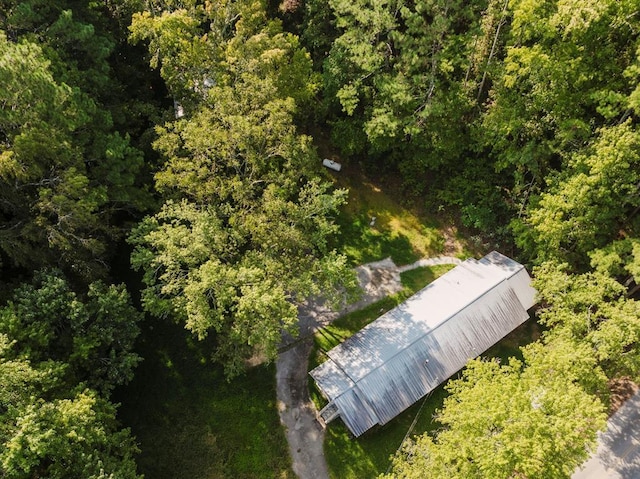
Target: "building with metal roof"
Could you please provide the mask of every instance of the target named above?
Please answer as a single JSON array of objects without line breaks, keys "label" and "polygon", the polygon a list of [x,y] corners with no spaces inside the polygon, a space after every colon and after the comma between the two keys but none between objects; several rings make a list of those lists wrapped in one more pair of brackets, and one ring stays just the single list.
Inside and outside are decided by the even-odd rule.
[{"label": "building with metal roof", "polygon": [[400,305],[386,313],[334,348],[327,352],[328,359],[309,373],[329,402],[320,413],[326,423],[339,416],[354,435],[359,436],[376,424],[385,424],[460,370],[471,359],[481,354],[529,318],[527,310],[535,304],[535,291],[530,285],[531,280],[524,266],[495,251],[478,260],[468,259],[427,286]]}]

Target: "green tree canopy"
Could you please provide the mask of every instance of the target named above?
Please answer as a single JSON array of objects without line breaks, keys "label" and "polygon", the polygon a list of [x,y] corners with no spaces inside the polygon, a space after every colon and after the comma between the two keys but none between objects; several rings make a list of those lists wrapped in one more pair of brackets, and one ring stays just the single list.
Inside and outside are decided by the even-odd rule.
[{"label": "green tree canopy", "polygon": [[17,358],[12,350],[15,346],[15,341],[11,341],[5,334],[0,333],[0,383],[2,387],[0,391],[0,443],[4,444],[12,434],[15,426],[16,418],[25,407],[32,403],[34,398],[47,393],[58,383],[65,366],[51,361],[40,364],[38,369],[33,368],[29,359]]},{"label": "green tree canopy", "polygon": [[540,320],[551,328],[550,335],[565,338],[576,345],[586,345],[609,377],[627,376],[636,377],[640,372],[640,356],[638,346],[640,339],[640,306],[638,302],[626,296],[626,288],[607,273],[598,270],[582,274],[569,274],[567,264],[560,265],[551,262],[544,264],[535,270],[535,285],[543,306],[539,314]]},{"label": "green tree canopy", "polygon": [[508,168],[516,173],[520,187],[533,179],[537,185],[541,185],[547,172],[560,162],[567,159],[567,153],[579,149],[596,128],[612,124],[625,116],[625,99],[635,86],[624,73],[634,58],[638,33],[629,21],[636,8],[633,1],[565,1],[549,0],[538,2],[519,0],[510,4],[511,23],[505,57],[494,77],[494,84],[483,120],[484,139],[495,155],[497,167],[502,170]]},{"label": "green tree canopy", "polygon": [[[317,86],[308,53],[301,48],[296,37],[283,32],[280,22],[267,19],[263,2],[245,2],[229,5],[237,15],[192,4],[189,8],[166,11],[160,15],[147,11],[135,16],[131,29],[133,40],[148,40],[153,63],[158,65],[171,90],[183,104],[185,116],[158,128],[155,146],[167,161],[156,177],[156,186],[168,199],[160,212],[144,220],[129,238],[136,247],[131,259],[135,268],[144,271],[143,305],[151,313],[180,320],[200,338],[214,332],[217,346],[214,356],[224,364],[229,377],[243,371],[246,358],[257,353],[273,359],[282,331],[294,332],[297,319],[295,302],[315,293],[336,297],[336,287],[354,288],[355,280],[343,257],[330,250],[328,240],[337,229],[332,219],[347,194],[343,191],[333,191],[329,184],[314,178],[320,162],[309,137],[298,134],[294,122],[297,109],[309,102]],[[196,50],[202,55],[174,65],[174,59]],[[201,18],[210,19],[211,30],[205,34],[200,30]]]},{"label": "green tree canopy", "polygon": [[554,479],[569,478],[575,469],[588,455],[588,446],[595,444],[596,432],[604,426],[606,417],[602,402],[586,392],[579,382],[586,376],[593,376],[595,363],[586,347],[574,350],[568,345],[556,343],[552,347],[535,344],[524,350],[524,362],[511,358],[508,364],[500,366],[496,361],[471,360],[461,377],[448,383],[447,388],[451,393],[436,418],[444,427],[434,438],[424,435],[408,443],[393,461],[392,474],[384,477],[417,478],[423,477],[471,479],[529,477]]},{"label": "green tree canopy", "polygon": [[133,371],[140,358],[133,350],[133,344],[139,332],[140,314],[131,306],[129,296],[123,286],[107,286],[101,282],[92,283],[85,297],[79,297],[59,273],[43,271],[36,274],[32,284],[23,285],[16,290],[11,301],[0,309],[0,333],[6,334],[15,344],[13,350],[17,359],[22,358],[34,364],[45,363],[52,360],[66,365],[67,384],[74,385],[80,382],[107,394],[116,386],[128,382],[133,376]]},{"label": "green tree canopy", "polygon": [[87,389],[71,399],[56,400],[49,402],[39,400],[25,407],[18,415],[13,433],[0,450],[0,472],[5,478],[24,479],[35,477],[46,477],[54,479],[77,477],[92,479],[139,478],[133,456],[138,450],[128,430],[117,430],[114,407]]},{"label": "green tree canopy", "polygon": [[[55,79],[54,64],[46,57],[44,48],[30,40],[10,41],[0,32],[0,95],[4,106],[0,111],[0,132],[3,140],[0,146],[0,248],[13,265],[35,267],[44,264],[55,264],[88,276],[94,276],[103,268],[109,239],[118,231],[111,223],[115,210],[134,206],[140,197],[134,190],[135,176],[142,163],[141,154],[128,145],[128,139],[115,132],[104,131],[103,126],[96,130],[94,122],[101,113],[98,104],[74,86]],[[100,120],[107,124],[111,121],[104,117]]]},{"label": "green tree canopy", "polygon": [[640,240],[630,237],[625,239],[612,242],[603,248],[594,250],[589,253],[591,260],[591,266],[597,271],[616,279],[631,290],[626,294],[631,297],[637,291],[640,284]]},{"label": "green tree canopy", "polygon": [[394,458],[392,474],[386,477],[419,478],[427,472],[433,478],[511,478],[515,477],[568,478],[587,456],[595,441],[595,433],[605,425],[604,403],[608,398],[607,379],[625,376],[637,378],[640,371],[638,344],[640,337],[640,310],[637,302],[625,295],[627,288],[611,276],[620,269],[621,256],[631,253],[633,243],[624,243],[594,254],[595,271],[582,274],[570,274],[568,265],[548,262],[535,269],[534,286],[537,290],[540,302],[539,319],[548,329],[540,340],[522,348],[523,362],[512,358],[506,366],[494,361],[472,360],[462,374],[462,378],[451,381],[446,386],[450,394],[436,418],[444,427],[433,436],[426,434],[407,444],[400,455]]},{"label": "green tree canopy", "polygon": [[336,229],[327,217],[341,203],[341,197],[326,191],[326,186],[311,182],[293,201],[281,198],[274,187],[268,188],[259,204],[250,211],[236,211],[227,219],[213,207],[198,206],[190,202],[166,203],[161,212],[145,220],[134,232],[130,240],[137,246],[131,258],[134,267],[143,269],[147,288],[143,292],[143,306],[156,316],[169,316],[184,322],[187,328],[202,338],[215,331],[217,346],[216,358],[225,364],[228,376],[232,376],[244,370],[244,361],[257,352],[274,358],[282,330],[296,332],[297,310],[293,303],[311,295],[332,295],[335,287],[341,284],[351,289],[355,287],[354,278],[347,266],[345,258],[327,250],[327,236]]},{"label": "green tree canopy", "polygon": [[136,61],[127,49],[126,31],[121,24],[128,6],[115,7],[114,2],[78,2],[71,0],[6,0],[0,7],[0,96],[3,106],[0,112],[0,250],[7,267],[24,267],[35,269],[45,266],[56,266],[93,279],[104,276],[113,243],[122,236],[123,222],[149,206],[151,198],[142,184],[143,153],[132,144],[146,145],[142,136],[154,111],[148,92],[149,80],[132,81],[128,70]]},{"label": "green tree canopy", "polygon": [[530,255],[539,259],[552,259],[567,260],[576,265],[587,263],[587,253],[598,247],[602,247],[618,237],[620,231],[633,232],[634,228],[629,219],[631,214],[640,204],[637,184],[640,180],[640,158],[638,151],[640,137],[629,121],[619,125],[601,129],[591,145],[579,152],[573,153],[565,170],[548,178],[549,187],[530,208],[524,223],[515,222],[519,243]]},{"label": "green tree canopy", "polygon": [[120,429],[116,418],[116,408],[106,400],[99,398],[96,392],[68,383],[66,379],[69,364],[52,360],[40,361],[31,361],[18,346],[18,341],[10,341],[7,335],[0,333],[0,442],[0,475],[7,478],[24,479],[36,477],[66,478],[71,477],[82,477],[99,479],[116,478],[138,478],[133,457],[138,451],[128,429]]}]

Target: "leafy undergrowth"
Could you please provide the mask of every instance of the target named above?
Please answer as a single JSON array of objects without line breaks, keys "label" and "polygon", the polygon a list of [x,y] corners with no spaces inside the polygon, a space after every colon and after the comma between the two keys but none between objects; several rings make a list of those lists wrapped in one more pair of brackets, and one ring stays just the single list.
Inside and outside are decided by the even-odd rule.
[{"label": "leafy undergrowth", "polygon": [[[446,250],[445,229],[436,219],[435,215],[431,216],[413,211],[403,206],[400,193],[393,190],[385,191],[364,176],[354,167],[350,167],[333,176],[337,187],[349,189],[348,204],[343,208],[337,220],[341,228],[336,248],[346,254],[354,265],[391,257],[398,265],[409,264],[420,258],[442,254]],[[453,248],[455,254],[459,254],[462,249],[457,239],[448,249]],[[370,223],[375,216],[375,222]]]},{"label": "leafy undergrowth", "polygon": [[118,400],[122,403],[120,415],[123,422],[131,427],[139,442],[142,451],[138,459],[139,472],[152,479],[272,478],[293,479],[285,436],[277,415],[274,366],[253,368],[245,375],[227,384],[220,369],[208,361],[210,354],[206,343],[195,342],[182,327],[157,320],[146,327],[140,353],[146,358],[139,367],[132,383],[118,392]]},{"label": "leafy undergrowth", "polygon": [[[442,384],[423,400],[419,401],[384,426],[377,426],[355,440],[339,418],[328,425],[325,441],[325,456],[327,460],[331,477],[335,479],[351,479],[372,478],[386,472],[390,464],[390,459],[397,451],[415,419],[411,435],[417,435],[434,431],[440,426],[434,417],[448,393]],[[361,310],[344,316],[317,333],[315,337],[315,348],[310,359],[310,369],[325,361],[325,352],[335,346],[390,309],[394,307],[453,267],[451,264],[432,267],[420,268],[406,272],[401,275],[404,290],[397,294],[384,299]],[[526,344],[539,337],[539,328],[533,320],[529,320],[485,353],[483,357],[496,357],[503,361],[512,356],[520,357],[519,347]],[[318,408],[327,403],[311,379],[310,388],[311,397]]]}]

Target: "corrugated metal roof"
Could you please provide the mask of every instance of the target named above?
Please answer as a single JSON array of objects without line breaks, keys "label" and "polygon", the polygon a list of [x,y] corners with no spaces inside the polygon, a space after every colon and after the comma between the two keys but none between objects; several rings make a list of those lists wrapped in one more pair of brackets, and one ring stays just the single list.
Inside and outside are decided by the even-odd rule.
[{"label": "corrugated metal roof", "polygon": [[385,314],[327,353],[329,359],[310,373],[324,394],[338,407],[341,417],[354,435],[358,436],[376,424],[384,424],[436,387],[464,366],[468,360],[485,351],[528,318],[527,309],[533,306],[535,291],[529,286],[530,278],[523,266],[497,252],[493,252],[478,261],[468,260],[441,277],[397,307]]}]

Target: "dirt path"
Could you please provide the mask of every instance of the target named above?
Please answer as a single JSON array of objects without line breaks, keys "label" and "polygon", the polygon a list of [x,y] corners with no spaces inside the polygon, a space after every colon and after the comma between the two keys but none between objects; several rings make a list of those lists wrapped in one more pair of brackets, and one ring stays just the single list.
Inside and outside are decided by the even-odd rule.
[{"label": "dirt path", "polygon": [[359,282],[364,294],[361,300],[338,311],[328,310],[321,301],[310,301],[299,307],[300,337],[296,340],[290,337],[283,338],[283,351],[279,356],[276,363],[277,391],[278,408],[281,422],[285,425],[294,472],[301,479],[329,479],[329,474],[323,451],[324,430],[317,420],[317,410],[309,398],[308,385],[308,358],[313,345],[313,334],[315,330],[328,324],[342,315],[362,308],[402,289],[399,273],[420,267],[442,264],[456,264],[461,261],[455,257],[443,256],[423,259],[410,265],[398,267],[389,259],[367,264],[356,268]]}]

